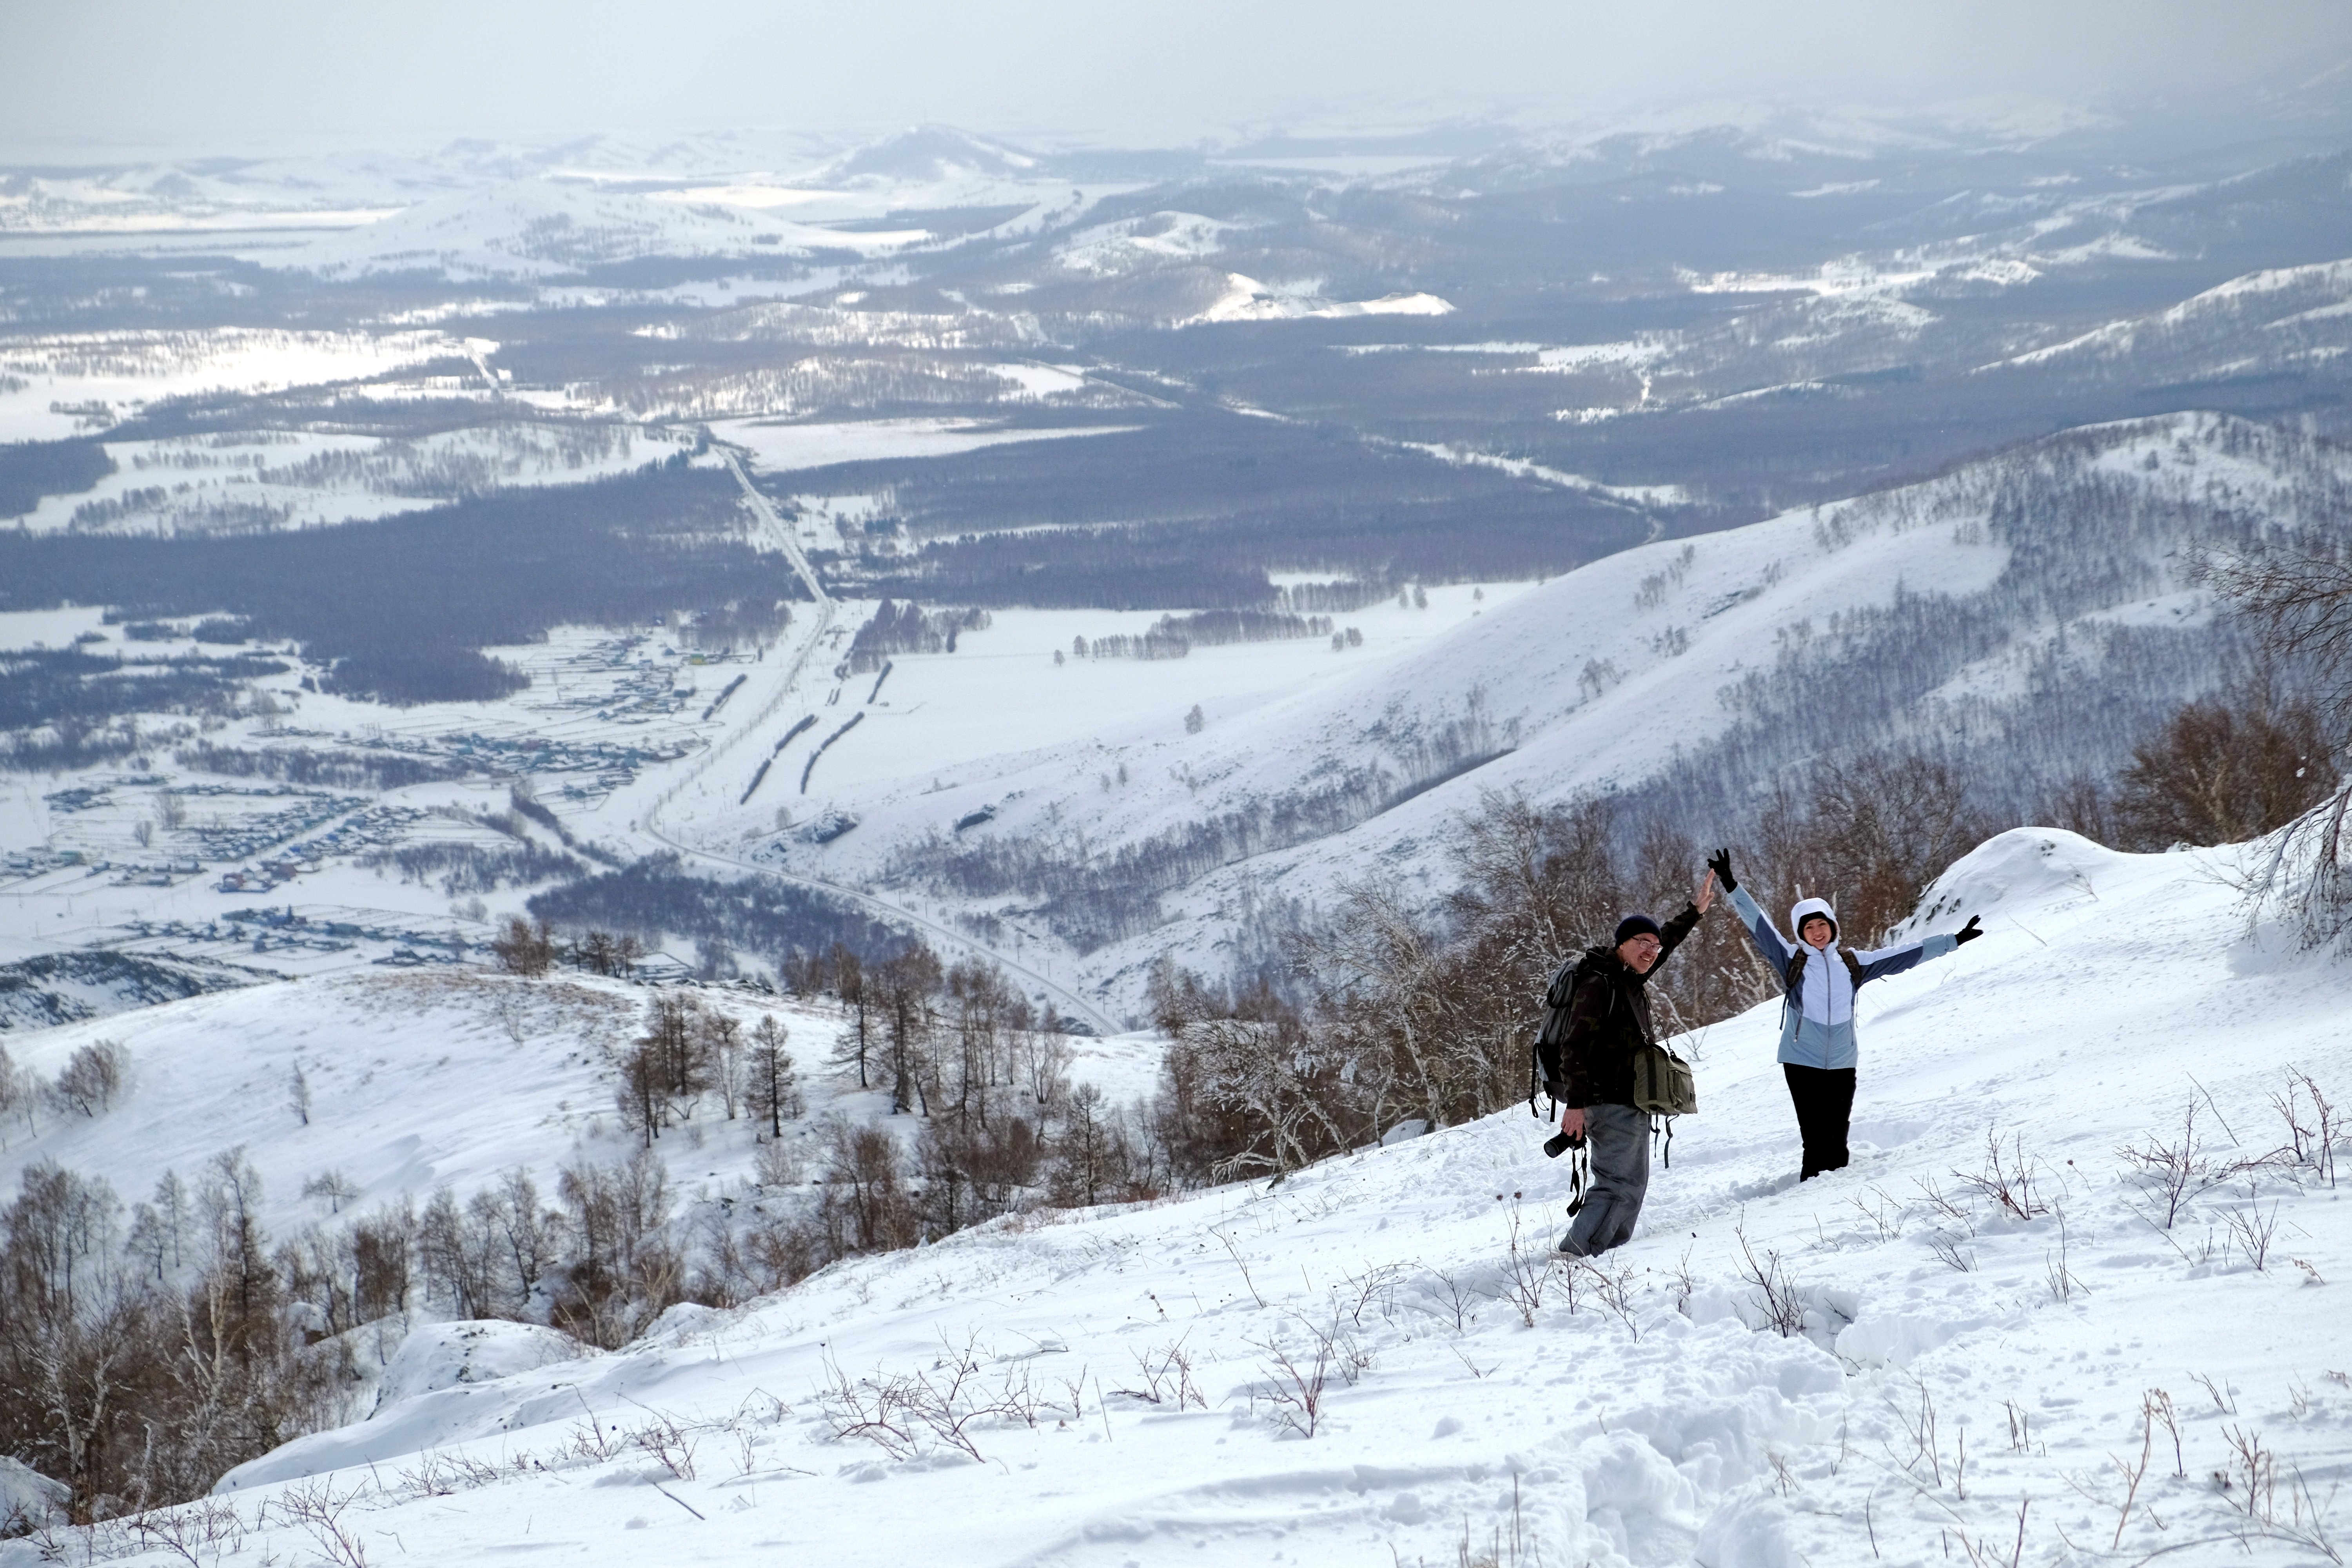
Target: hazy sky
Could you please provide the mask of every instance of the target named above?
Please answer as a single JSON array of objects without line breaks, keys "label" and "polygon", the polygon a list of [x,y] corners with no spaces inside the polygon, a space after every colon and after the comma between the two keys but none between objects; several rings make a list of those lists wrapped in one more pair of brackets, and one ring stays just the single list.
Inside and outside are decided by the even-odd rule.
[{"label": "hazy sky", "polygon": [[1554,124],[1621,107],[1732,96],[1803,100],[1818,95],[1885,104],[2010,94],[2081,102],[2306,79],[2352,57],[2352,0],[1454,0],[1437,5],[1386,0],[1028,0],[1013,5],[971,0],[0,0],[0,139],[16,146],[83,138],[203,149],[269,142],[762,125],[817,131],[942,121],[1007,134],[1057,131],[1120,141],[1188,142],[1234,126],[1338,119],[1412,121],[1466,111]]}]

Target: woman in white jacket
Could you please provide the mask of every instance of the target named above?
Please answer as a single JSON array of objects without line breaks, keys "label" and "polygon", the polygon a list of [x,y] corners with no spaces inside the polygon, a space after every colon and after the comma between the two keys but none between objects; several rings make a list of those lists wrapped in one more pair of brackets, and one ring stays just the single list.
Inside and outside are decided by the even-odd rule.
[{"label": "woman in white jacket", "polygon": [[1981,935],[1976,916],[1958,933],[1931,936],[1898,946],[1860,953],[1834,945],[1837,934],[1835,910],[1822,898],[1800,900],[1790,911],[1795,943],[1784,937],[1733,877],[1727,847],[1708,862],[1762,957],[1784,983],[1784,1011],[1779,1053],[1801,1130],[1803,1151],[1801,1180],[1848,1164],[1847,1135],[1857,1076],[1858,1049],[1853,1022],[1854,994],[1870,980],[1906,971]]}]

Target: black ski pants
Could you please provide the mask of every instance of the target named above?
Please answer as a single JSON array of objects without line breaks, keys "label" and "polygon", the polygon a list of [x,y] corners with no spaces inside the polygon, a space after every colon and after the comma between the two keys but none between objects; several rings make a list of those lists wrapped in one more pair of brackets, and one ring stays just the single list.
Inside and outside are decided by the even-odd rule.
[{"label": "black ski pants", "polygon": [[1856,1068],[1829,1069],[1783,1063],[1784,1072],[1803,1141],[1801,1179],[1810,1179],[1822,1172],[1843,1168],[1849,1162],[1847,1136],[1857,1077]]}]

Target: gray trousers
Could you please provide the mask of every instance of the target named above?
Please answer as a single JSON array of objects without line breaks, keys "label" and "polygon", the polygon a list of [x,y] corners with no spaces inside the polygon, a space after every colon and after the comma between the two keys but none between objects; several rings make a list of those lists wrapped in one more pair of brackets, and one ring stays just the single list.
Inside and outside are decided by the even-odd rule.
[{"label": "gray trousers", "polygon": [[1583,1207],[1559,1250],[1571,1255],[1591,1256],[1614,1248],[1631,1237],[1646,1194],[1650,1165],[1650,1116],[1628,1105],[1602,1104],[1584,1108],[1591,1178]]}]

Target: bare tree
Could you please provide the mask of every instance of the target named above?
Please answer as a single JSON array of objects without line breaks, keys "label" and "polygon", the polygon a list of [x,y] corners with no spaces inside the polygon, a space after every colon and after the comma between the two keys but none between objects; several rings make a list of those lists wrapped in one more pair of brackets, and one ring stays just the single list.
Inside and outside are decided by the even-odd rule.
[{"label": "bare tree", "polygon": [[352,1178],[339,1169],[330,1169],[304,1181],[300,1194],[307,1199],[321,1199],[329,1203],[331,1214],[340,1213],[341,1205],[360,1195],[360,1189]]},{"label": "bare tree", "polygon": [[696,1025],[699,1037],[697,1044],[709,1068],[711,1084],[719,1089],[726,1119],[733,1121],[747,1100],[749,1068],[740,1026],[733,1016],[711,1010],[701,1015]]},{"label": "bare tree", "polygon": [[504,1173],[496,1192],[476,1196],[478,1205],[488,1196],[487,1210],[497,1228],[507,1261],[511,1265],[519,1308],[529,1303],[545,1273],[554,1265],[560,1248],[562,1215],[541,1206],[535,1186],[526,1168],[519,1165]]},{"label": "bare tree", "polygon": [[771,1139],[782,1138],[782,1121],[800,1115],[802,1101],[794,1073],[793,1058],[784,1047],[790,1034],[786,1026],[772,1016],[763,1014],[752,1033],[750,1055],[751,1103],[755,1113],[768,1121]]},{"label": "bare tree", "polygon": [[2242,842],[2283,828],[2332,794],[2339,783],[2315,708],[2281,692],[2274,675],[2264,673],[2210,698],[2186,704],[2153,736],[2134,749],[2133,760],[2121,773],[2114,808],[2119,847],[2158,851],[2177,843],[2206,846]]},{"label": "bare tree", "polygon": [[510,973],[533,977],[544,975],[552,964],[556,946],[549,923],[542,919],[534,924],[520,915],[508,915],[499,933],[488,946],[501,970]]},{"label": "bare tree", "polygon": [[869,989],[863,963],[854,952],[838,942],[835,943],[828,964],[834,976],[835,992],[854,1026],[840,1041],[835,1058],[838,1065],[856,1065],[860,1089],[870,1088],[868,1066],[873,1046],[871,1017],[875,995]]},{"label": "bare tree", "polygon": [[1796,889],[1831,900],[1839,910],[1841,929],[1854,945],[1872,942],[1911,913],[1928,883],[1950,862],[1995,831],[1993,821],[1969,806],[1965,778],[1950,763],[1913,752],[1872,752],[1816,763],[1798,790],[1779,792],[1760,824],[1764,881],[1794,897]]},{"label": "bare tree", "polygon": [[396,1207],[387,1204],[352,1226],[348,1244],[355,1316],[363,1323],[407,1311],[410,1299],[412,1245],[418,1226],[405,1195]]},{"label": "bare tree", "polygon": [[[2330,538],[2306,537],[2292,548],[2257,552],[2204,565],[2207,577],[2252,626],[2265,655],[2308,675],[2322,735],[2340,755],[2352,751],[2352,552],[2338,532]],[[2300,925],[2305,941],[2314,945],[2352,940],[2352,781],[2343,781],[2326,797],[2276,836],[2248,878],[2248,891],[2258,908],[2274,903]]]},{"label": "bare tree", "polygon": [[90,1119],[107,1111],[123,1086],[129,1054],[119,1043],[103,1039],[87,1043],[75,1050],[48,1089],[49,1099],[61,1113],[77,1113]]},{"label": "bare tree", "polygon": [[2352,735],[2352,550],[2339,534],[2331,539],[2307,538],[2292,547],[2263,551],[2202,563],[2202,574],[2253,626],[2265,651],[2280,662],[2307,669],[2313,678],[2317,705],[2330,732],[2340,742]]},{"label": "bare tree", "polygon": [[935,999],[944,974],[937,955],[919,941],[881,965],[873,978],[879,979],[889,1067],[894,1113],[901,1114],[919,1109],[929,1115],[930,1109],[926,1092],[927,1058],[935,1023]]},{"label": "bare tree", "polygon": [[138,1281],[118,1267],[113,1228],[120,1204],[103,1180],[84,1180],[46,1160],[22,1173],[20,1195],[4,1215],[9,1268],[0,1273],[0,1407],[10,1422],[13,1447],[46,1461],[69,1486],[68,1518],[82,1525],[95,1520],[111,1472],[111,1449],[131,1442],[133,1407],[152,1307]]},{"label": "bare tree", "polygon": [[[44,1088],[32,1071],[15,1063],[4,1046],[0,1046],[0,1128],[16,1116],[22,1116],[28,1136],[35,1132],[35,1110],[42,1097]],[[0,1147],[5,1147],[5,1141],[0,1141]]]}]

